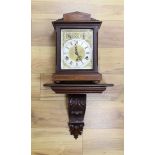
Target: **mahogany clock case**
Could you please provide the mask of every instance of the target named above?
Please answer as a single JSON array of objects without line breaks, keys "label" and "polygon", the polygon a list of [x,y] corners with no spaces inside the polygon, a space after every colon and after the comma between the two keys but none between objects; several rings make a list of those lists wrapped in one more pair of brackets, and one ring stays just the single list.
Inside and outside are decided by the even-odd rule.
[{"label": "mahogany clock case", "polygon": [[[65,22],[62,17],[62,19],[59,19],[53,22],[52,23],[54,27],[56,34],[56,73],[75,73],[97,73],[98,71],[98,29],[100,28],[102,21],[96,20],[92,18],[91,19],[90,21],[86,20],[87,21],[79,21]],[[92,29],[93,31],[93,69],[61,69],[61,29]]]}]

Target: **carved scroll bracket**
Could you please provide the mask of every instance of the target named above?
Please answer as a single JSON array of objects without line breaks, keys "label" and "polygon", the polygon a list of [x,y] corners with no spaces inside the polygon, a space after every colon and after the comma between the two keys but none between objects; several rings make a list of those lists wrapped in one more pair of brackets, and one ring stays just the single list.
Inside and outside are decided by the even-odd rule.
[{"label": "carved scroll bracket", "polygon": [[84,118],[86,107],[86,94],[68,94],[67,96],[68,102],[67,100],[68,105],[68,109],[69,121],[68,126],[69,124],[70,134],[74,136],[75,139],[77,139],[79,134],[80,135],[81,135],[83,130],[84,124]]}]

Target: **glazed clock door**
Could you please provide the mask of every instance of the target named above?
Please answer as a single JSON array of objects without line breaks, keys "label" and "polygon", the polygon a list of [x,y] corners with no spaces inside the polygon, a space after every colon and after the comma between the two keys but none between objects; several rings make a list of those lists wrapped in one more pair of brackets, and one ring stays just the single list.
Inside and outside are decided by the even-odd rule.
[{"label": "glazed clock door", "polygon": [[89,70],[93,69],[93,29],[61,29],[61,69],[64,70],[66,69],[71,70]]}]

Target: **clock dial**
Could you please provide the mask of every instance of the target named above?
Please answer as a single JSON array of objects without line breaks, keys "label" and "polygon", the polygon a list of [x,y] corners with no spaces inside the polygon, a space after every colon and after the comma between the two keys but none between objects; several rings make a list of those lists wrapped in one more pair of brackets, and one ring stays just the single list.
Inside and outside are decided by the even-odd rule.
[{"label": "clock dial", "polygon": [[93,30],[91,29],[62,29],[61,32],[61,69],[93,69]]}]

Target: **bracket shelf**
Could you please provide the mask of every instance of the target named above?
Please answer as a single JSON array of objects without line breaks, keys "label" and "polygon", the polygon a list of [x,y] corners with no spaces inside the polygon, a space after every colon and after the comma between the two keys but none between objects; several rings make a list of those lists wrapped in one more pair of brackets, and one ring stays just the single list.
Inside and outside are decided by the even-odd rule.
[{"label": "bracket shelf", "polygon": [[46,83],[48,84],[44,84],[44,86],[49,87],[56,93],[62,94],[66,94],[67,96],[67,103],[69,120],[68,125],[70,130],[70,134],[74,136],[75,139],[77,139],[79,135],[81,135],[83,130],[84,124],[84,118],[86,107],[86,94],[89,93],[101,93],[106,90],[107,87],[111,87],[114,85],[112,84],[62,84]]}]

